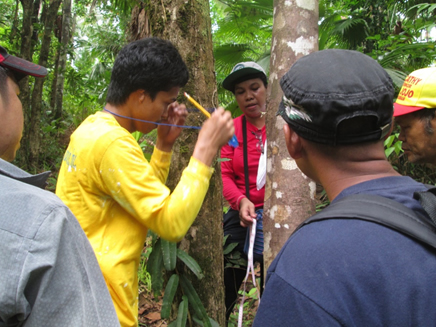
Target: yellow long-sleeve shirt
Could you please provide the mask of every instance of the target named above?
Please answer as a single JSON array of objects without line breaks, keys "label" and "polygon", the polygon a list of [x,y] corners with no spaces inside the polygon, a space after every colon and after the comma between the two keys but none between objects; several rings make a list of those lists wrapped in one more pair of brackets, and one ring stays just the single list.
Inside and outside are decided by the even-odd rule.
[{"label": "yellow long-sleeve shirt", "polygon": [[63,160],[58,179],[56,193],[74,213],[90,241],[93,247],[111,295],[122,326],[137,326],[138,302],[138,281],[137,272],[140,256],[148,230],[152,230],[167,240],[174,241],[181,240],[193,222],[199,211],[208,188],[213,169],[192,157],[178,184],[172,194],[164,184],[168,175],[171,153],[161,152],[156,147],[149,163],[144,157],[141,149],[130,133],[119,125],[112,116],[100,112],[88,117],[71,136],[71,140]]}]

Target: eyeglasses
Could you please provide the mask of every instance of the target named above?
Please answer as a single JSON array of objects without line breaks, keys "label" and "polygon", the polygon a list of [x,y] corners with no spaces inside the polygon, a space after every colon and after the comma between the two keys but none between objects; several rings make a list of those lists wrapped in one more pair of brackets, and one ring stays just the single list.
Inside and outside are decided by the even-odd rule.
[{"label": "eyeglasses", "polygon": [[262,132],[260,131],[256,132],[252,131],[251,132],[255,137],[258,141],[256,144],[256,147],[257,151],[263,154],[264,152],[264,146],[262,138]]}]

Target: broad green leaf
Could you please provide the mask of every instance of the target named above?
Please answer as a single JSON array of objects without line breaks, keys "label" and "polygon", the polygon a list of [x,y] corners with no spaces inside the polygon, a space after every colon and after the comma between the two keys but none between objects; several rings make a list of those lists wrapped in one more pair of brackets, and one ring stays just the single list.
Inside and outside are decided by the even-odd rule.
[{"label": "broad green leaf", "polygon": [[391,148],[388,148],[385,150],[385,154],[386,158],[390,158],[389,157],[395,150],[395,148],[393,147],[389,147]]},{"label": "broad green leaf", "polygon": [[403,153],[402,146],[402,141],[397,141],[394,146],[395,147],[395,151],[397,155],[401,153],[402,151]]},{"label": "broad green leaf", "polygon": [[201,280],[204,276],[200,267],[196,261],[184,251],[180,249],[177,249],[177,257],[184,262],[187,267],[197,276],[197,278]]},{"label": "broad green leaf", "polygon": [[395,135],[391,135],[384,141],[384,145],[388,148],[391,146],[395,138]]},{"label": "broad green leaf", "polygon": [[[194,322],[200,326],[204,326],[203,321],[199,319],[195,314],[193,317]],[[220,327],[218,323],[214,320],[212,318],[208,317],[209,319],[209,321],[212,327]]]},{"label": "broad green leaf", "polygon": [[163,266],[163,258],[161,248],[161,239],[158,239],[156,243],[154,244],[153,249],[149,257],[147,264],[147,270],[151,277],[151,282],[152,290],[156,296],[162,291],[163,285],[163,275],[162,271],[164,267]]},{"label": "broad green leaf", "polygon": [[188,308],[189,301],[187,297],[187,296],[184,295],[182,298],[182,301],[179,306],[178,313],[176,321],[176,326],[179,327],[185,327],[186,325],[187,320]]},{"label": "broad green leaf", "polygon": [[197,316],[200,317],[206,327],[211,327],[211,323],[210,322],[203,304],[200,299],[192,284],[187,278],[185,275],[181,275],[180,278],[180,283],[182,287],[184,294],[188,297],[189,303],[191,307],[194,311]]},{"label": "broad green leaf", "polygon": [[233,249],[237,247],[238,243],[232,243],[230,244],[226,247],[225,248],[223,251],[224,256],[225,255],[230,253],[234,250]]},{"label": "broad green leaf", "polygon": [[168,240],[161,239],[161,246],[163,258],[163,262],[166,270],[170,271],[174,270],[176,266],[177,252],[177,245],[176,243],[167,241]]},{"label": "broad green leaf", "polygon": [[173,274],[170,278],[166,286],[162,303],[161,316],[163,319],[167,319],[170,317],[172,302],[173,304],[174,299],[179,283],[179,278],[177,274]]}]

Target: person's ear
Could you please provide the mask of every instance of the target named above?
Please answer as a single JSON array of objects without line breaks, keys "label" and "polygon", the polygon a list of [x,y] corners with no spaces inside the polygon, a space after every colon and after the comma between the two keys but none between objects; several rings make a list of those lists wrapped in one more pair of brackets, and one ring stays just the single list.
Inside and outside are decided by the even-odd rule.
[{"label": "person's ear", "polygon": [[298,159],[302,157],[302,144],[301,139],[295,131],[287,124],[285,124],[283,128],[287,148],[289,153],[293,159]]},{"label": "person's ear", "polygon": [[134,92],[136,93],[135,94],[139,102],[141,103],[145,100],[146,96],[146,94],[144,90],[138,90]]}]

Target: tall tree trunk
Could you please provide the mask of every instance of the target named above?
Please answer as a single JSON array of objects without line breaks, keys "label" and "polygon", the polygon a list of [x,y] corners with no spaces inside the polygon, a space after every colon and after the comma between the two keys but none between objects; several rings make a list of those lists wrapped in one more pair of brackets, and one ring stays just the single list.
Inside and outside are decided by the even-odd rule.
[{"label": "tall tree trunk", "polygon": [[37,23],[39,22],[39,13],[41,5],[41,0],[34,0],[33,7],[32,22],[32,26],[33,28],[31,40],[32,40],[31,44],[32,48],[31,50],[33,53],[33,48],[37,43],[38,41],[39,27]]},{"label": "tall tree trunk", "polygon": [[[33,0],[21,0],[21,4],[23,9],[23,16],[21,34],[21,44],[20,57],[27,60],[32,61],[32,50],[31,40],[33,33],[32,17],[33,13]],[[22,103],[24,113],[25,121],[29,121],[30,116],[30,93],[29,78],[28,76],[19,81],[20,91],[20,99]],[[28,127],[26,123],[25,126],[20,149],[17,156],[18,164],[25,169],[28,170],[30,166],[28,160],[29,146]]]},{"label": "tall tree trunk", "polygon": [[[30,152],[29,153],[29,162],[36,167],[39,158],[41,139],[40,126],[42,107],[42,99],[43,87],[45,79],[40,78],[35,80],[34,88],[32,94],[30,113],[29,127],[28,131]],[[39,56],[39,64],[43,66],[47,66],[54,23],[56,19],[56,15],[62,0],[51,0],[49,5],[46,0],[44,3],[42,16],[44,31],[41,48]]]},{"label": "tall tree trunk", "polygon": [[316,185],[299,170],[294,160],[289,156],[283,136],[283,127],[285,123],[281,117],[276,117],[276,113],[283,94],[279,84],[280,79],[297,59],[318,49],[318,1],[280,0],[274,0],[274,15],[270,69],[267,117],[266,127],[268,140],[267,179],[263,222],[264,234],[264,263],[266,270],[290,235],[301,222],[315,213],[315,197]]},{"label": "tall tree trunk", "polygon": [[12,29],[12,31],[9,38],[11,44],[12,43],[13,43],[18,31],[18,18],[19,4],[19,0],[16,0],[16,4],[15,8],[13,21],[11,31]]},{"label": "tall tree trunk", "polygon": [[71,0],[63,0],[63,8],[62,31],[60,49],[59,62],[57,78],[56,86],[55,101],[55,119],[61,118],[62,114],[63,90],[64,86],[66,65],[67,56],[68,48],[70,40],[71,20]]},{"label": "tall tree trunk", "polygon": [[58,46],[55,51],[55,55],[53,73],[53,77],[51,85],[50,100],[50,110],[52,111],[52,115],[51,116],[55,117],[56,113],[55,111],[56,101],[56,89],[58,74],[59,67],[60,53],[60,47]]},{"label": "tall tree trunk", "polygon": [[[131,24],[132,38],[138,39],[148,35],[158,36],[171,41],[178,49],[187,64],[190,75],[189,83],[184,89],[206,108],[216,106],[217,102],[216,83],[214,71],[213,51],[211,33],[210,8],[207,0],[153,0],[148,8],[136,8]],[[221,327],[225,325],[224,287],[223,278],[223,257],[222,244],[223,240],[222,221],[222,184],[219,164],[214,164],[215,171],[211,179],[209,189],[198,217],[180,245],[182,249],[188,252],[199,264],[203,270],[205,277],[199,282],[195,277],[191,279],[209,316],[218,322]],[[180,179],[182,171],[187,165],[192,154],[198,134],[197,130],[185,130],[175,145],[171,168],[168,180],[168,185],[172,190]],[[200,126],[204,120],[202,113],[193,113],[188,116],[186,124]],[[180,95],[179,102],[187,101]]]}]

